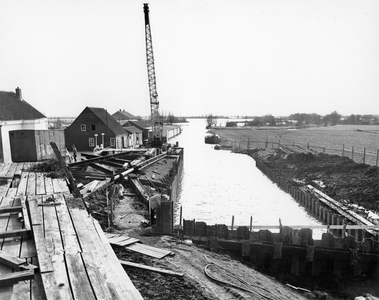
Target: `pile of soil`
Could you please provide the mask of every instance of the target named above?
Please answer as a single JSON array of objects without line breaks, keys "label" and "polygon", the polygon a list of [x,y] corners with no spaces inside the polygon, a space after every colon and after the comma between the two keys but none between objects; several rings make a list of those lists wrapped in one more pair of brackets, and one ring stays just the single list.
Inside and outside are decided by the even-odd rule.
[{"label": "pile of soil", "polygon": [[336,155],[330,155],[322,153],[289,153],[285,152],[280,149],[258,149],[247,153],[254,158],[254,159],[264,161],[271,169],[275,170],[292,183],[297,182],[299,185],[310,184],[336,200],[348,204],[356,204],[370,210],[379,211],[379,168],[377,167],[355,162],[349,158]]},{"label": "pile of soil", "polygon": [[48,160],[44,160],[30,167],[30,168],[24,171],[29,172],[41,172],[46,173],[45,175],[46,177],[57,178],[63,178],[66,176],[57,159],[49,159]]}]

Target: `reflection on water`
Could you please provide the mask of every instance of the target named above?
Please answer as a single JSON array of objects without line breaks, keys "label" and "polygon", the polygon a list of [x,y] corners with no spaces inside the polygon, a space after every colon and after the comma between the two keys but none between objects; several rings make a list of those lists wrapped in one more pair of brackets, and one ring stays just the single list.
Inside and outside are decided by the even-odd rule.
[{"label": "reflection on water", "polygon": [[[320,224],[319,222],[307,214],[304,209],[295,202],[290,195],[282,191],[255,167],[255,161],[247,155],[235,154],[228,151],[217,151],[213,149],[213,145],[204,144],[205,128],[205,119],[191,119],[189,125],[184,125],[182,134],[169,142],[179,142],[179,146],[184,147],[184,164],[181,191],[179,192],[177,209],[182,205],[184,219],[194,219],[212,224],[230,224],[233,214],[237,225],[249,225],[251,215],[253,219],[253,224],[278,225],[280,217],[283,225],[303,225]],[[178,215],[175,224],[179,223]]]}]

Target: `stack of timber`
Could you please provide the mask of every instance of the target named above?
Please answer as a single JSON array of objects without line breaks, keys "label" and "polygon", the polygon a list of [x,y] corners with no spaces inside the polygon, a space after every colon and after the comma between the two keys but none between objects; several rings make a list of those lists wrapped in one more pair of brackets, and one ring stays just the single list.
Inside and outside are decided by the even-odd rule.
[{"label": "stack of timber", "polygon": [[65,179],[51,178],[41,173],[25,172],[32,165],[28,163],[10,164],[0,164],[0,177],[8,177],[0,181],[0,247],[2,251],[0,255],[0,276],[5,280],[0,285],[0,299],[142,299],[140,294],[133,285],[113,251],[98,223],[86,212],[82,197],[74,198],[70,193]]}]

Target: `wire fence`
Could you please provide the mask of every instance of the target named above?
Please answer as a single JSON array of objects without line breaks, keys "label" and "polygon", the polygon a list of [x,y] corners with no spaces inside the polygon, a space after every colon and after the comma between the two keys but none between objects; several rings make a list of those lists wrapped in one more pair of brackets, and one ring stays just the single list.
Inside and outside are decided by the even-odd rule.
[{"label": "wire fence", "polygon": [[271,141],[267,139],[266,141],[259,140],[235,141],[227,140],[224,146],[229,147],[235,152],[246,150],[262,149],[273,148],[278,148],[287,146],[290,147],[295,147],[305,150],[311,150],[315,152],[323,153],[333,155],[338,155],[343,157],[347,157],[351,159],[357,163],[361,163],[366,164],[373,166],[378,166],[379,154],[379,148],[375,153],[364,148],[357,148],[353,146],[351,148],[346,148],[344,144],[338,148],[325,147],[318,145],[313,145],[309,142],[305,143],[292,142]]}]

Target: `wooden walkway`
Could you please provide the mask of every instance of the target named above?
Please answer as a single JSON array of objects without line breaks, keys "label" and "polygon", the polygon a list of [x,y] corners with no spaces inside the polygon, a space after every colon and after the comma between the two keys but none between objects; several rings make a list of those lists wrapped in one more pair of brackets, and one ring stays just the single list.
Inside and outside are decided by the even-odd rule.
[{"label": "wooden walkway", "polygon": [[[39,267],[33,271],[35,277],[27,280],[24,273],[30,275],[31,271],[26,268],[16,268],[4,263],[0,258],[0,299],[124,299],[142,299],[121,265],[106,238],[97,221],[90,216],[84,208],[82,198],[74,199],[71,194],[64,179],[55,179],[48,177],[41,173],[25,172],[31,165],[30,163],[0,164],[0,253],[18,260],[20,265],[24,261]],[[7,278],[8,281],[1,281],[2,278]]]}]

